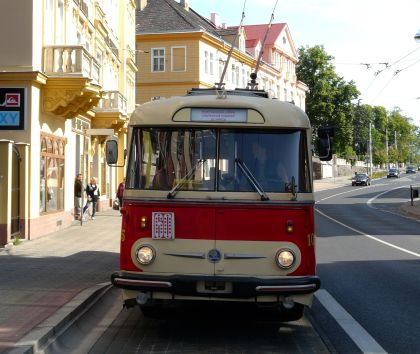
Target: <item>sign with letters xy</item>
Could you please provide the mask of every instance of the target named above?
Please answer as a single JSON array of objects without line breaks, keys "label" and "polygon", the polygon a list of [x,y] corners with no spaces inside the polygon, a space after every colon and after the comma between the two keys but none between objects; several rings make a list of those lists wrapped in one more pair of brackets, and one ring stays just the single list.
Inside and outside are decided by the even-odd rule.
[{"label": "sign with letters xy", "polygon": [[25,88],[0,88],[0,130],[23,130],[25,127]]}]

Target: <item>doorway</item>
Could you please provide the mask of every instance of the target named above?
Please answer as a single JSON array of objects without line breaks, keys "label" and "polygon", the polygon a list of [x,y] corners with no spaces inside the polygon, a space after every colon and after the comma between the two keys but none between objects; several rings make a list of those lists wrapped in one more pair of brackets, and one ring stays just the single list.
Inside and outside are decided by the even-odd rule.
[{"label": "doorway", "polygon": [[13,238],[15,237],[20,238],[21,229],[20,222],[20,167],[21,157],[19,152],[16,146],[13,146],[12,151],[12,175],[11,198],[11,237]]}]

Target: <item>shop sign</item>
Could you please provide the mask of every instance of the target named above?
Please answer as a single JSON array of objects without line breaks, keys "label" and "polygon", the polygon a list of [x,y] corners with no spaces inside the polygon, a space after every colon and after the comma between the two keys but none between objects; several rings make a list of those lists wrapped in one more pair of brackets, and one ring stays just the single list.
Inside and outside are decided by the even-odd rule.
[{"label": "shop sign", "polygon": [[23,130],[25,126],[25,88],[0,88],[0,130]]}]

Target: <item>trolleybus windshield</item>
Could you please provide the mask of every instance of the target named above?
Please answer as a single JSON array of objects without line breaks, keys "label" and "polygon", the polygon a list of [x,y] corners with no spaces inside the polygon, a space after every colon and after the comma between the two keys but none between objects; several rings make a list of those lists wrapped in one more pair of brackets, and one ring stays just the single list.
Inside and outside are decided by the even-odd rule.
[{"label": "trolleybus windshield", "polygon": [[132,145],[127,175],[127,188],[150,190],[160,190],[171,191],[173,197],[178,190],[201,191],[250,192],[256,191],[253,181],[265,192],[289,193],[293,191],[302,193],[311,191],[309,167],[309,158],[307,151],[306,133],[302,130],[260,130],[196,128],[160,128],[134,128]]}]

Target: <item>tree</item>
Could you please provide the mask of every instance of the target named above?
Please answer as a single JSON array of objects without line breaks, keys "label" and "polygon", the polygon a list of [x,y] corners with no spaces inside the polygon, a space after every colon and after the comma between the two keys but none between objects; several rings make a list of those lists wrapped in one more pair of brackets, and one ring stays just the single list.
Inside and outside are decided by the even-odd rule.
[{"label": "tree", "polygon": [[360,101],[354,105],[353,134],[353,148],[358,156],[360,160],[365,161],[368,154],[369,142],[369,125],[373,120],[373,116],[372,107],[366,104],[360,105]]},{"label": "tree", "polygon": [[309,92],[306,98],[306,110],[312,125],[314,131],[323,126],[334,125],[336,129],[334,143],[336,153],[341,156],[345,157],[347,148],[352,146],[352,136],[354,112],[352,101],[358,98],[359,93],[354,83],[344,81],[343,78],[338,76],[331,62],[334,58],[325,52],[324,47],[319,45],[312,47],[303,47],[299,48],[299,62],[296,67],[296,71],[300,81],[304,81],[309,88]]}]

